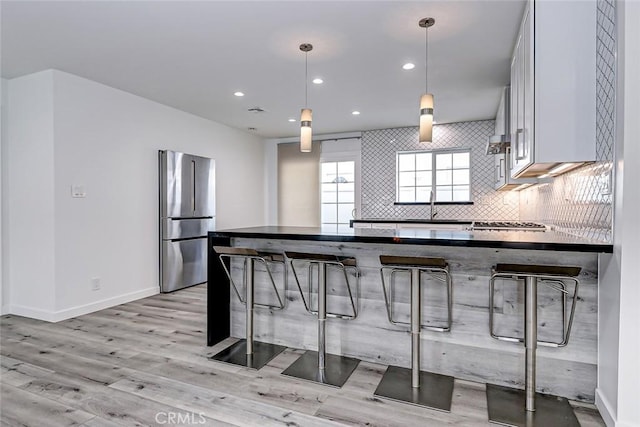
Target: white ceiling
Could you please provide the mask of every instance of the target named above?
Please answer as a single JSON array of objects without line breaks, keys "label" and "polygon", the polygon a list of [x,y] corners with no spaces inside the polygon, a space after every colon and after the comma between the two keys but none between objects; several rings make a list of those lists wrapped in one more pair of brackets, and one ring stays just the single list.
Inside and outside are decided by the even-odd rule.
[{"label": "white ceiling", "polygon": [[[298,48],[300,43],[311,42],[315,48],[309,54],[309,79],[319,76],[326,82],[320,86],[309,83],[309,107],[313,108],[315,134],[418,125],[418,100],[424,89],[425,30],[417,25],[420,18],[432,16],[437,22],[429,31],[429,88],[435,97],[435,120],[441,123],[494,118],[502,87],[509,82],[509,62],[525,0],[331,1],[70,1],[1,1],[2,77],[11,78],[54,67],[179,109],[241,129],[256,127],[255,133],[265,137],[286,137],[298,134],[299,124],[286,121],[291,117],[297,118],[304,103],[304,55]],[[407,72],[400,67],[407,61],[415,62],[416,69]],[[265,113],[250,113],[246,109],[259,105]],[[240,99],[232,94],[239,90],[247,94]],[[361,110],[361,116],[352,116],[352,110]]]}]

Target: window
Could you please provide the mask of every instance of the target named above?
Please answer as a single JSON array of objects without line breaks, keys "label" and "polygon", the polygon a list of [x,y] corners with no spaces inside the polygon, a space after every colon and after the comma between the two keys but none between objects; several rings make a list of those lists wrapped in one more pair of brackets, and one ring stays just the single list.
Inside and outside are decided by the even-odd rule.
[{"label": "window", "polygon": [[396,202],[401,203],[426,203],[430,201],[430,195],[433,190],[437,202],[471,202],[470,179],[470,150],[457,150],[454,151],[397,152],[397,183]]},{"label": "window", "polygon": [[329,161],[321,163],[321,227],[335,229],[349,228],[349,223],[353,216],[356,205],[355,183],[356,177],[355,169],[356,169],[355,161]]}]

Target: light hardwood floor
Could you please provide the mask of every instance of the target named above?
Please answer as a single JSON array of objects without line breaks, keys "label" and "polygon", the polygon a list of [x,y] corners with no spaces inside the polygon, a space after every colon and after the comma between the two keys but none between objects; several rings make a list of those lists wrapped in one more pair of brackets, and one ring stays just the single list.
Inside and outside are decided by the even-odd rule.
[{"label": "light hardwood floor", "polygon": [[[302,351],[287,349],[259,372],[212,361],[207,358],[235,341],[232,337],[213,347],[205,346],[206,285],[202,285],[166,295],[158,295],[54,324],[10,315],[1,317],[1,355],[0,424],[8,426],[123,426],[175,425],[240,426],[439,426],[443,425],[488,426],[484,384],[456,380],[452,411],[448,414],[376,398],[372,395],[385,370],[385,365],[362,362],[342,389],[335,389],[282,376],[280,372],[296,359]],[[592,406],[575,403],[574,409],[582,426],[605,426],[598,413]]]}]

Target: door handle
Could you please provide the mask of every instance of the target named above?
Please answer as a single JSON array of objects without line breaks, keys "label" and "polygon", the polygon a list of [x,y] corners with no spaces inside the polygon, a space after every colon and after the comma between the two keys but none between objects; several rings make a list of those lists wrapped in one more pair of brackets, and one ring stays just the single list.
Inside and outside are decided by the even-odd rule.
[{"label": "door handle", "polygon": [[192,210],[195,214],[196,208],[196,171],[195,160],[191,160],[191,169],[192,191]]},{"label": "door handle", "polygon": [[516,150],[515,152],[516,156],[516,160],[521,160],[525,158],[524,151],[521,144],[520,135],[524,135],[524,129],[517,129],[516,134]]}]

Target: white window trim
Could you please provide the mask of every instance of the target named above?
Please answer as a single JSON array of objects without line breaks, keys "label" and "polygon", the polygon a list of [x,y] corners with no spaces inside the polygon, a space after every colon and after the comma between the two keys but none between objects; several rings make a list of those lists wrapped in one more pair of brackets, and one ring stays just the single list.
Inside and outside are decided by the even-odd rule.
[{"label": "white window trim", "polygon": [[435,158],[437,154],[456,153],[469,153],[469,200],[463,201],[435,201],[434,204],[466,204],[473,203],[473,152],[471,148],[448,148],[429,150],[417,150],[397,151],[395,156],[396,160],[395,179],[395,204],[429,204],[429,201],[421,202],[401,202],[398,200],[399,192],[399,154],[407,154],[430,153],[433,155],[432,160],[432,191],[435,190],[436,185],[435,170]]}]

